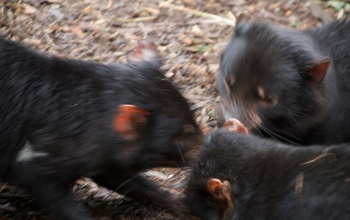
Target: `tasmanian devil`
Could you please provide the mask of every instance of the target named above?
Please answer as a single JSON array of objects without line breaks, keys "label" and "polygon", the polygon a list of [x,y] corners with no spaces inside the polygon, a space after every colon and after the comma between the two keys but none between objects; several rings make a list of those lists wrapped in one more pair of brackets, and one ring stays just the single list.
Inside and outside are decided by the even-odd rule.
[{"label": "tasmanian devil", "polygon": [[218,87],[221,98],[222,121],[232,118],[236,118],[244,124],[252,133],[281,140],[298,145],[319,144],[335,144],[350,141],[350,104],[349,100],[350,94],[350,22],[343,20],[331,23],[321,28],[315,28],[301,31],[281,27],[265,23],[246,23],[237,27],[229,43],[221,55],[220,70],[218,77]]},{"label": "tasmanian devil", "polygon": [[176,88],[165,78],[160,70],[160,62],[151,46],[143,43],[135,51],[135,60],[129,64],[106,65],[100,63],[60,58],[43,54],[1,37],[0,42],[0,171],[1,177],[10,183],[27,189],[48,212],[61,219],[90,219],[81,205],[77,203],[69,192],[69,185],[82,176],[90,177],[101,185],[113,190],[117,189],[129,195],[148,197],[152,200],[163,204],[169,199],[167,194],[137,173],[146,169],[159,166],[183,166],[194,157],[202,143],[202,134],[193,118],[187,102]]},{"label": "tasmanian devil", "polygon": [[293,147],[274,140],[264,139],[255,136],[229,132],[224,130],[218,130],[209,135],[206,139],[200,159],[193,167],[192,173],[185,193],[184,206],[190,214],[186,219],[191,219],[190,215],[206,220],[239,220],[244,219],[293,220],[297,219],[308,220],[327,220],[331,219],[344,220],[349,219],[350,215],[350,148],[348,144],[336,145],[328,147],[323,146]]}]

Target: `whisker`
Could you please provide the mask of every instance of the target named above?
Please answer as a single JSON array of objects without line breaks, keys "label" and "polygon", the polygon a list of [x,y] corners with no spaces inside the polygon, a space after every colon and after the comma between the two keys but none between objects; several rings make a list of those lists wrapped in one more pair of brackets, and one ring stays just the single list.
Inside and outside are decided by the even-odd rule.
[{"label": "whisker", "polygon": [[264,138],[264,135],[261,131],[260,129],[256,129],[256,130],[262,138],[263,136]]},{"label": "whisker", "polygon": [[[293,115],[291,115],[291,118],[294,122],[299,128],[300,131],[304,133],[305,133],[303,127],[301,126]],[[296,139],[296,138],[290,135],[292,137]]]},{"label": "whisker", "polygon": [[[295,143],[294,142],[290,142],[290,140],[286,140],[286,138],[280,135],[276,132],[268,128],[263,126],[264,125],[260,125],[258,126],[265,129],[261,129],[263,130],[269,134],[269,135],[273,134],[278,138],[282,139],[291,143]],[[301,141],[301,139],[295,136],[285,132],[285,134],[294,139]],[[300,127],[301,131],[302,129],[296,119],[292,117],[292,119],[294,120],[294,124],[295,123]]]},{"label": "whisker", "polygon": [[118,187],[115,191],[117,191],[123,186],[127,183],[133,180],[134,179],[138,177],[136,176],[133,177],[128,180],[127,180]]},{"label": "whisker", "polygon": [[[271,138],[277,141],[281,141],[279,139],[275,137],[272,131],[270,131],[266,128],[261,126],[260,129],[261,127],[261,131],[262,130],[268,134]],[[261,136],[265,136],[261,133],[263,132],[258,131],[263,135]]]},{"label": "whisker", "polygon": [[[300,117],[304,118],[306,117],[301,117],[304,116],[306,116],[311,122],[315,122],[316,120],[316,118],[309,115],[305,113],[301,112],[296,112],[296,114],[294,114]],[[298,115],[303,115],[301,116]]]},{"label": "whisker", "polygon": [[177,138],[176,140],[176,146],[178,150],[184,164],[186,164],[185,161],[185,160],[181,151],[178,145]]},{"label": "whisker", "polygon": [[[301,145],[297,143],[292,141],[291,140],[280,135],[270,129],[267,128],[263,126],[260,126],[262,130],[266,132],[268,134],[273,138],[276,140],[276,138],[280,140],[282,140],[288,143],[298,146],[299,146]],[[295,139],[296,139],[298,138],[291,136],[293,135],[287,134],[291,137]]]}]

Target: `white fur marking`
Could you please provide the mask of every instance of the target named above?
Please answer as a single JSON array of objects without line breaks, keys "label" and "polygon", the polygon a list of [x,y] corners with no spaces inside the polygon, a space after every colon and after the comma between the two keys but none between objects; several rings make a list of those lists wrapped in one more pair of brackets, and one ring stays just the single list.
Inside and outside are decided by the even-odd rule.
[{"label": "white fur marking", "polygon": [[17,156],[16,162],[23,162],[30,161],[35,158],[40,157],[46,156],[49,154],[45,152],[41,152],[39,151],[37,152],[33,151],[31,144],[28,141],[23,148],[20,151]]},{"label": "white fur marking", "polygon": [[265,99],[265,91],[263,87],[259,86],[257,88],[259,97],[262,99]]}]

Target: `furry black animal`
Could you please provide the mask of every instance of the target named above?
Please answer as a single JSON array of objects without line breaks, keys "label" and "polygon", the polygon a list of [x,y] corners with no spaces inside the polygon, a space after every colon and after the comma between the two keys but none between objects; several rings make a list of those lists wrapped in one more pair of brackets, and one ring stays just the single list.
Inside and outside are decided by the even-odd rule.
[{"label": "furry black animal", "polygon": [[[324,146],[295,147],[276,141],[253,136],[230,132],[222,130],[218,130],[208,135],[199,160],[193,167],[192,173],[185,193],[184,206],[187,212],[204,220],[216,220],[221,219],[230,220],[253,219],[286,220],[322,220],[335,219],[344,220],[349,218],[350,214],[349,206],[350,202],[350,149],[348,144],[336,145],[328,147]],[[227,207],[226,201],[214,198],[221,193],[217,189],[211,194],[208,190],[208,180],[214,178],[222,181],[229,181],[231,188],[230,199],[233,204],[233,212],[224,212]],[[187,219],[191,219],[191,215],[187,215]]]},{"label": "furry black animal", "polygon": [[348,100],[350,96],[350,22],[343,20],[331,23],[320,28],[314,28],[303,31],[283,28],[270,24],[256,22],[243,24],[238,27],[221,56],[220,71],[218,78],[218,88],[221,96],[222,122],[230,118],[236,118],[248,127],[251,132],[255,134],[276,139],[298,145],[321,144],[336,144],[350,141],[350,104]]},{"label": "furry black animal", "polygon": [[[61,219],[91,219],[82,206],[72,198],[68,186],[81,176],[90,177],[98,183],[115,191],[120,185],[119,192],[148,197],[164,205],[171,201],[170,195],[142,177],[138,173],[146,169],[161,166],[183,166],[195,156],[202,142],[202,134],[195,122],[187,102],[179,92],[163,75],[159,69],[160,63],[158,59],[113,65],[105,65],[100,63],[60,58],[43,54],[27,48],[20,44],[0,37],[0,177],[12,184],[26,188],[48,212]],[[122,110],[121,106],[132,110]]]}]

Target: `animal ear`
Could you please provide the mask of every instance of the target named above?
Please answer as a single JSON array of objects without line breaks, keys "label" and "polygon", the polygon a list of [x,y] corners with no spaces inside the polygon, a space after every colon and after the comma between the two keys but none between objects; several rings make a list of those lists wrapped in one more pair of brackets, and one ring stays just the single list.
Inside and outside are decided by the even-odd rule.
[{"label": "animal ear", "polygon": [[221,182],[220,180],[215,178],[212,178],[207,181],[207,190],[216,200],[221,201],[227,199],[231,200],[231,190],[230,185],[228,181]]},{"label": "animal ear", "polygon": [[249,134],[249,132],[247,128],[238,120],[234,118],[231,118],[227,120],[226,121],[222,127],[222,129],[232,132],[238,133]]},{"label": "animal ear", "polygon": [[129,62],[137,62],[148,61],[153,64],[157,66],[156,67],[160,68],[162,64],[161,61],[160,57],[159,52],[156,45],[152,42],[148,41],[141,41],[136,47],[129,55],[128,58],[129,58]]},{"label": "animal ear", "polygon": [[150,113],[146,110],[133,105],[120,105],[116,114],[114,118],[112,127],[114,128],[112,129],[126,139],[131,140],[136,140],[141,134],[145,128],[149,119]]},{"label": "animal ear", "polygon": [[322,82],[329,68],[331,63],[329,59],[325,59],[319,63],[316,64],[308,68],[308,72],[310,79],[310,81],[311,83],[316,85]]},{"label": "animal ear", "polygon": [[251,19],[252,19],[250,14],[249,13],[244,11],[245,12],[240,13],[237,19],[236,24],[237,27],[241,25],[245,24],[251,21]]},{"label": "animal ear", "polygon": [[231,198],[231,190],[230,183],[226,180],[222,182],[218,179],[214,178],[212,178],[207,181],[207,191],[213,196],[216,201],[224,204],[223,209],[223,213],[221,213],[225,216],[231,216],[233,212],[233,204]]},{"label": "animal ear", "polygon": [[237,20],[236,19],[236,23],[235,34],[231,36],[233,37],[235,36],[239,37],[243,35],[249,30],[252,25],[251,20],[251,15],[246,12],[242,12],[239,16]]}]

